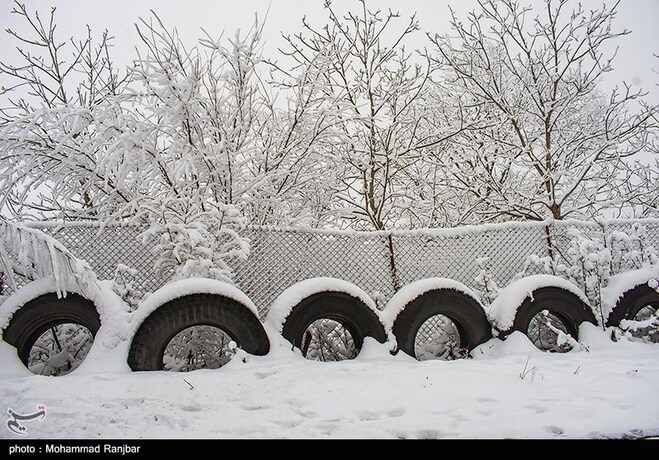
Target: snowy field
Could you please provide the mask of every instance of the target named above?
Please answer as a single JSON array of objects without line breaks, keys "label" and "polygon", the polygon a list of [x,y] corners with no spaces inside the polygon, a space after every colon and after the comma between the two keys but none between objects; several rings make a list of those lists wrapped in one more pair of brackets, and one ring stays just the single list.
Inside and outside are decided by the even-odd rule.
[{"label": "snowy field", "polygon": [[541,353],[519,332],[502,341],[494,339],[474,350],[472,359],[418,362],[405,355],[390,356],[387,346],[368,339],[356,360],[331,363],[312,362],[291,351],[288,343],[276,338],[269,355],[262,357],[236,355],[224,368],[183,373],[110,371],[81,372],[59,377],[42,377],[20,372],[13,348],[1,342],[0,400],[16,413],[33,413],[38,405],[45,405],[46,417],[22,422],[28,435],[21,437],[3,428],[0,437],[7,439],[191,438],[381,439],[623,439],[659,436],[659,400],[656,383],[659,379],[659,345],[626,341],[611,342],[608,333],[588,324],[581,328],[581,341],[588,348],[563,354]]}]

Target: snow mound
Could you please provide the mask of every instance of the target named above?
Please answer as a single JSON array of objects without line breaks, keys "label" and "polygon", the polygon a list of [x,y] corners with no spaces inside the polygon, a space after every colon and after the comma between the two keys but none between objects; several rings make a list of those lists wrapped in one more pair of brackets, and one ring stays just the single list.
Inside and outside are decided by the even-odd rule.
[{"label": "snow mound", "polygon": [[365,337],[361,350],[354,360],[375,363],[380,363],[383,365],[388,365],[393,362],[398,361],[407,362],[412,364],[419,363],[416,359],[402,352],[397,352],[396,354],[392,354],[392,347],[390,342],[381,343],[372,337]]},{"label": "snow mound", "polygon": [[604,330],[600,327],[588,322],[583,322],[579,327],[579,333],[578,335],[580,343],[586,346],[588,350],[607,350],[616,345],[616,344],[611,338],[612,334],[612,330]]},{"label": "snow mound", "polygon": [[470,354],[474,359],[490,359],[523,354],[524,355],[543,353],[531,342],[525,334],[519,331],[515,331],[503,340],[494,338],[474,348]]},{"label": "snow mound", "polygon": [[24,366],[22,362],[18,356],[16,348],[3,341],[0,341],[0,362],[2,362],[2,366],[0,368],[0,379],[11,378],[26,377],[30,376],[34,378],[34,374]]},{"label": "snow mound", "polygon": [[131,371],[127,363],[128,352],[130,345],[130,340],[134,334],[133,326],[130,321],[134,314],[129,312],[129,306],[112,290],[112,281],[101,281],[98,292],[91,300],[95,304],[101,320],[101,325],[94,338],[92,346],[86,358],[75,371],[77,375],[91,375],[101,373],[130,373]]}]

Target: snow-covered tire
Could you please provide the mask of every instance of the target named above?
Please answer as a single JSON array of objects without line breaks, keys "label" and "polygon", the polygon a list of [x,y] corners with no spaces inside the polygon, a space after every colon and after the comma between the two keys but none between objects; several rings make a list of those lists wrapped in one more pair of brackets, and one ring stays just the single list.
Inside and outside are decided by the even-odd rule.
[{"label": "snow-covered tire", "polygon": [[295,346],[300,348],[304,338],[305,331],[315,321],[321,319],[329,319],[339,322],[348,330],[354,341],[357,350],[361,349],[365,337],[372,337],[381,343],[386,342],[386,334],[383,326],[375,312],[371,309],[361,300],[346,293],[340,292],[321,292],[312,295],[302,300],[294,307],[286,318],[282,330],[282,335]]},{"label": "snow-covered tire", "polygon": [[609,315],[606,325],[609,327],[619,325],[622,320],[633,320],[643,307],[650,306],[656,310],[659,309],[659,293],[645,283],[634,287],[626,291],[618,301],[616,305]]},{"label": "snow-covered tire", "polygon": [[460,339],[460,347],[470,350],[491,338],[491,327],[483,309],[477,301],[464,293],[451,289],[437,289],[424,293],[407,304],[394,320],[392,330],[396,338],[399,349],[411,356],[416,358],[415,339],[419,330],[426,320],[436,315],[444,315],[454,323],[459,333]]},{"label": "snow-covered tire", "polygon": [[8,326],[3,332],[3,340],[16,347],[19,358],[27,368],[31,349],[39,337],[50,328],[61,324],[72,323],[81,325],[87,328],[94,337],[100,326],[100,318],[95,306],[92,302],[79,295],[70,293],[65,297],[59,299],[55,293],[49,293],[36,298],[28,302],[13,315]]},{"label": "snow-covered tire", "polygon": [[181,331],[189,327],[205,325],[219,328],[229,335],[239,348],[252,355],[266,355],[269,351],[270,343],[261,321],[250,309],[236,300],[214,294],[193,294],[171,300],[159,307],[142,322],[134,337],[129,351],[128,364],[133,371],[163,370],[163,353],[171,339]]},{"label": "snow-covered tire", "polygon": [[591,308],[576,294],[558,287],[544,287],[533,291],[532,295],[526,297],[516,313],[512,328],[500,335],[504,337],[515,331],[520,331],[527,335],[531,320],[539,313],[545,310],[557,317],[565,327],[567,331],[573,338],[578,339],[578,328],[584,322],[598,324]]}]

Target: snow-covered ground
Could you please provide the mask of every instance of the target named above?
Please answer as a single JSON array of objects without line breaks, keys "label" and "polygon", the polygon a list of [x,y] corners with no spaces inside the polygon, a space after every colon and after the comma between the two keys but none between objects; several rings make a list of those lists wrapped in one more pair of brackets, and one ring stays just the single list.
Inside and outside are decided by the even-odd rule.
[{"label": "snow-covered ground", "polygon": [[236,355],[230,363],[219,369],[185,373],[165,372],[76,372],[62,377],[43,377],[16,372],[15,349],[0,341],[0,400],[7,409],[23,414],[34,413],[38,405],[45,405],[46,417],[22,422],[27,434],[21,437],[2,427],[0,437],[8,439],[61,438],[467,438],[633,438],[659,435],[659,401],[656,384],[659,380],[659,345],[609,340],[610,333],[587,324],[581,328],[581,340],[588,348],[558,355],[540,352],[519,332],[502,341],[494,339],[473,351],[473,359],[417,362],[405,355],[390,356],[387,347],[369,339],[356,360],[330,363],[312,362],[291,351],[290,346],[277,335],[269,355],[262,357]]}]

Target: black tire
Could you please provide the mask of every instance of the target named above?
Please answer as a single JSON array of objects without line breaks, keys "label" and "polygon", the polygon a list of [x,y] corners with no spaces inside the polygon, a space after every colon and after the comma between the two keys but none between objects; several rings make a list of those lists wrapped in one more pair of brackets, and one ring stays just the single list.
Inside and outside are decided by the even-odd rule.
[{"label": "black tire", "polygon": [[243,351],[255,355],[264,355],[269,352],[270,344],[264,328],[257,316],[244,305],[235,300],[218,295],[208,294],[193,294],[172,300],[164,304],[148,316],[139,327],[134,337],[129,351],[128,362],[131,369],[135,371],[163,370],[163,353],[171,339],[182,330],[192,326],[208,325],[220,328],[230,336]]},{"label": "black tire", "polygon": [[95,306],[92,302],[79,295],[70,293],[65,297],[59,299],[55,293],[49,293],[36,298],[28,302],[14,314],[8,326],[3,332],[3,340],[16,347],[20,359],[27,368],[31,349],[37,340],[45,331],[60,324],[71,323],[79,324],[85,327],[95,336],[100,326],[100,318]]},{"label": "black tire", "polygon": [[609,316],[606,323],[607,327],[618,326],[622,320],[633,320],[640,310],[647,306],[653,307],[655,310],[659,309],[659,293],[654,289],[645,284],[641,284],[625,292],[619,300]]},{"label": "black tire", "polygon": [[578,330],[580,325],[584,322],[589,322],[593,324],[598,324],[591,308],[585,303],[575,294],[561,288],[555,287],[544,287],[533,292],[531,296],[527,297],[517,311],[513,326],[510,330],[503,332],[502,336],[504,337],[515,331],[521,331],[528,336],[528,329],[531,321],[535,315],[545,310],[557,317],[565,327],[567,331],[573,338],[578,339]]},{"label": "black tire", "polygon": [[460,347],[471,350],[478,345],[485,342],[491,338],[491,327],[483,309],[475,299],[463,293],[453,289],[436,289],[425,293],[408,303],[395,319],[392,330],[396,338],[399,349],[411,356],[417,358],[415,348],[415,339],[419,330],[425,321],[434,316],[440,314],[446,316],[455,324],[460,336]]},{"label": "black tire", "polygon": [[369,308],[363,301],[346,293],[338,292],[323,292],[309,296],[294,307],[289,315],[285,320],[281,334],[296,347],[301,348],[305,332],[312,323],[319,319],[330,319],[341,323],[348,331],[352,337],[358,351],[362,348],[364,337],[372,337],[381,343],[386,342],[386,334],[383,326],[375,312]]}]

